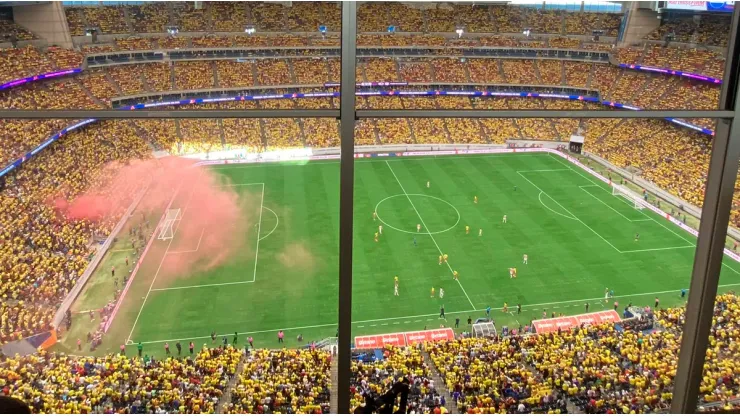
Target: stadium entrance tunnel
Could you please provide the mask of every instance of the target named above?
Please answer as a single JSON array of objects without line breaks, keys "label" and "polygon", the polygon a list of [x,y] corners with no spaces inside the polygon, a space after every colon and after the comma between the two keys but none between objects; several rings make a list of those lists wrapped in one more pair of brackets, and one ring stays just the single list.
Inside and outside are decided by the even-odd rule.
[{"label": "stadium entrance tunnel", "polygon": [[[384,198],[377,203],[375,210],[378,221],[386,227],[403,233],[424,235],[444,233],[453,229],[460,223],[461,215],[457,208],[449,202],[439,197],[423,194],[398,194]],[[421,224],[421,230],[417,232],[417,224]]]}]

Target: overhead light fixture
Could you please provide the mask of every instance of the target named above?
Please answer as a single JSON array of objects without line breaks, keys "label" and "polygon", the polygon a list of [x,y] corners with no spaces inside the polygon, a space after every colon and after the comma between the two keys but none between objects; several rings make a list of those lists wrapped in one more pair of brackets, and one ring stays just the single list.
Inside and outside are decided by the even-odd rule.
[{"label": "overhead light fixture", "polygon": [[247,25],[244,31],[249,35],[253,35],[255,32],[256,34],[256,27],[253,25]]}]

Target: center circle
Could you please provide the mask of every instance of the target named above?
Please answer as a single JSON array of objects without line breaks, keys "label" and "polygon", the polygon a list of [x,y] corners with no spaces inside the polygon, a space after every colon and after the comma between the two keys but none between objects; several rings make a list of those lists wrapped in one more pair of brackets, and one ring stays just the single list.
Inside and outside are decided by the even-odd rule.
[{"label": "center circle", "polygon": [[[375,213],[378,220],[387,227],[403,233],[425,235],[430,235],[443,233],[451,230],[459,224],[461,216],[456,207],[447,201],[438,197],[424,194],[397,194],[385,198],[378,202],[375,208]],[[440,230],[428,230],[420,232],[415,231],[415,224],[411,226],[414,230],[412,231],[402,229],[390,224],[383,219],[378,212],[378,208],[385,202],[395,198],[403,198],[407,200],[406,203],[413,209],[414,213],[417,217],[418,222],[425,228],[426,227],[419,218],[422,214],[416,211],[418,207],[414,204],[414,197],[428,198],[434,201],[439,201],[453,209],[457,217],[455,223],[450,227]],[[444,208],[448,210],[450,208]]]}]

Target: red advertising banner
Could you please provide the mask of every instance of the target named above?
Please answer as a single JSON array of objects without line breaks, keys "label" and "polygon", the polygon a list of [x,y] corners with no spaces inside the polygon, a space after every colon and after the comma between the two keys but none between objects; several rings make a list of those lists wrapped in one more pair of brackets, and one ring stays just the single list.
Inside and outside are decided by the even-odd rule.
[{"label": "red advertising banner", "polygon": [[431,341],[454,340],[454,331],[448,327],[440,329],[388,334],[361,336],[355,337],[355,348],[360,349],[367,349],[382,348],[387,345],[399,346],[414,345],[421,342]]},{"label": "red advertising banner", "polygon": [[604,311],[578,315],[574,316],[567,316],[555,318],[535,320],[533,324],[538,333],[544,333],[555,332],[559,329],[566,330],[583,325],[592,325],[610,322],[612,323],[621,321],[619,314],[613,310]]},{"label": "red advertising banner", "polygon": [[454,340],[454,331],[449,328],[441,328],[443,329],[428,330],[424,331],[406,332],[405,334],[406,340],[408,345],[413,345],[417,343],[429,341],[432,342],[436,341],[449,340]]}]

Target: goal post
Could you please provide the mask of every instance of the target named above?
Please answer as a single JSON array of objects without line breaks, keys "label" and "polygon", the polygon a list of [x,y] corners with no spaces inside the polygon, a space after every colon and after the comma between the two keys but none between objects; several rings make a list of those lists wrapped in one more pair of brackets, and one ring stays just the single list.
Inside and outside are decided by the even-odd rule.
[{"label": "goal post", "polygon": [[175,222],[181,219],[181,211],[178,207],[178,209],[168,209],[162,224],[157,238],[160,240],[168,240],[174,238],[174,231],[173,227]]},{"label": "goal post", "polygon": [[642,210],[644,207],[645,202],[643,202],[642,197],[638,194],[625,186],[616,184],[612,184],[612,195],[619,197],[622,197],[628,200],[635,209]]}]

